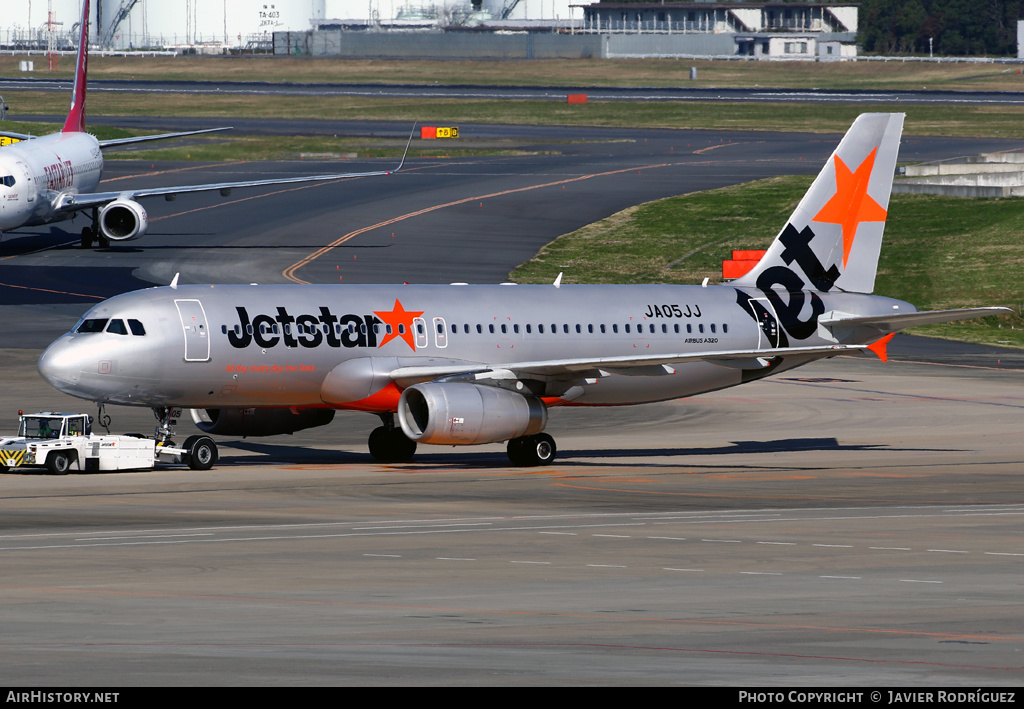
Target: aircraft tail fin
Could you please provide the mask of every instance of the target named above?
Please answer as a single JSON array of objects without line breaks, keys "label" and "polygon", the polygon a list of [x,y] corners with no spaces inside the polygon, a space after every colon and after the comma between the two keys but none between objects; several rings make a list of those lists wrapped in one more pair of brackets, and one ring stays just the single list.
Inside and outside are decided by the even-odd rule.
[{"label": "aircraft tail fin", "polygon": [[84,0],[81,27],[80,42],[78,51],[71,107],[62,130],[63,133],[85,132],[85,109],[88,48],[88,34],[90,0]]},{"label": "aircraft tail fin", "polygon": [[[786,280],[778,280],[784,270],[791,284],[821,291],[836,289],[850,292],[869,293],[873,291],[877,266],[905,114],[867,113],[857,118],[801,200],[785,226],[759,263],[748,273],[733,283],[740,286],[757,286],[759,279],[789,285]],[[802,272],[804,287],[796,283],[800,277],[798,270]]]}]

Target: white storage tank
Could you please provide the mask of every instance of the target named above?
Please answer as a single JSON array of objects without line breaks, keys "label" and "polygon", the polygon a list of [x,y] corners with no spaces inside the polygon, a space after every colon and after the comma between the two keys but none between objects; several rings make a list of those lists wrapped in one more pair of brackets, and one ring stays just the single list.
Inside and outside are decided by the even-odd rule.
[{"label": "white storage tank", "polygon": [[[506,20],[559,20],[568,21],[572,16],[571,4],[580,5],[579,0],[517,0],[482,0],[481,9],[490,13],[493,18],[498,19],[503,18],[503,13],[508,12]],[[578,17],[582,16],[581,12],[577,7],[576,12]]]},{"label": "white storage tank", "polygon": [[[310,29],[323,16],[324,0],[136,0],[133,4],[124,0],[98,0],[102,6],[100,20],[103,26],[103,34],[113,48],[143,47],[148,48],[212,45],[242,47],[261,37],[269,41],[274,31],[301,31]],[[127,15],[120,17],[121,8],[132,5]]]}]

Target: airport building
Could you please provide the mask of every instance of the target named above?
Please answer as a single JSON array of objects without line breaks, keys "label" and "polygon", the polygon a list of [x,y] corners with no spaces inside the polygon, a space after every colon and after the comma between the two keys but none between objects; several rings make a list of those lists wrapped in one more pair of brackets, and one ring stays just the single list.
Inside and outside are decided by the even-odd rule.
[{"label": "airport building", "polygon": [[[850,3],[722,2],[582,3],[564,0],[93,0],[92,43],[103,49],[216,53],[233,52],[273,52],[277,54],[353,57],[576,58],[583,57],[739,57],[757,59],[837,60],[855,58],[858,5]],[[0,46],[7,49],[71,50],[76,40],[82,0],[4,0],[5,13],[0,25]]]}]

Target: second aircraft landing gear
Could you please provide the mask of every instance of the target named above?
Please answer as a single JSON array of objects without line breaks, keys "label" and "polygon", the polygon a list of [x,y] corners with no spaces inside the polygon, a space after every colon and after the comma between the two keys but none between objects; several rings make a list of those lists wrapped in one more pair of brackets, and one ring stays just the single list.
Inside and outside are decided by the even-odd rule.
[{"label": "second aircraft landing gear", "polygon": [[415,453],[417,446],[416,442],[406,437],[401,428],[395,426],[393,414],[380,414],[383,425],[373,430],[369,436],[368,445],[370,453],[376,460],[386,463],[399,463],[409,461]]},{"label": "second aircraft landing gear", "polygon": [[530,467],[550,464],[554,460],[556,453],[556,446],[553,438],[544,432],[530,436],[526,436],[509,440],[507,446],[508,457],[513,464],[520,467]]},{"label": "second aircraft landing gear", "polygon": [[81,248],[86,249],[91,248],[94,242],[98,242],[99,248],[108,248],[110,244],[109,239],[104,236],[98,225],[99,223],[98,208],[93,208],[91,213],[92,225],[83,228],[81,234]]}]

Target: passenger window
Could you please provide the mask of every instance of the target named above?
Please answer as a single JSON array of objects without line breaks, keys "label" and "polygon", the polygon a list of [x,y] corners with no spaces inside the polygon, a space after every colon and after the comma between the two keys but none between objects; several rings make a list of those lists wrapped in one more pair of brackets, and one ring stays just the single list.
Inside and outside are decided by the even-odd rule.
[{"label": "passenger window", "polygon": [[128,332],[122,319],[111,319],[106,331],[110,333],[122,335],[127,335]]},{"label": "passenger window", "polygon": [[711,333],[716,333],[716,325],[711,323],[710,328]]},{"label": "passenger window", "polygon": [[722,330],[723,334],[727,334],[728,332],[728,325],[726,324],[722,324]]},{"label": "passenger window", "polygon": [[136,336],[145,336],[146,333],[143,324],[139,320],[133,319],[129,319],[127,322],[132,334]]}]

